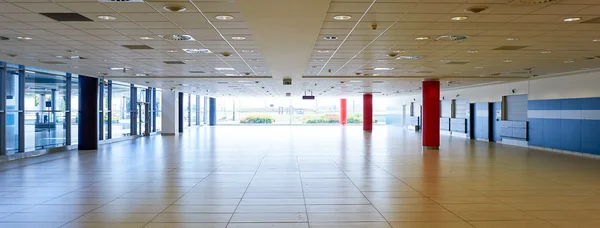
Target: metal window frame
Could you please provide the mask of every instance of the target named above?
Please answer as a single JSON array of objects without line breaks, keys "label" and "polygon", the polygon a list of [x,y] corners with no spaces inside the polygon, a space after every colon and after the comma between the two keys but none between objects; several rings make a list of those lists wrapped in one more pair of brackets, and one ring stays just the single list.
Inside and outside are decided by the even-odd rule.
[{"label": "metal window frame", "polygon": [[18,94],[19,98],[18,109],[19,116],[18,127],[19,125],[18,135],[19,145],[18,152],[21,153],[25,152],[25,111],[24,113],[25,105],[25,66],[23,65],[19,65],[18,75],[19,79],[18,86],[19,86],[19,90]]},{"label": "metal window frame", "polygon": [[151,132],[156,132],[156,126],[157,108],[158,110],[157,103],[156,88],[152,88],[152,104],[150,105],[152,109],[151,122],[152,126],[151,127]]},{"label": "metal window frame", "polygon": [[98,88],[98,111],[99,109],[98,116],[98,140],[104,140],[104,111],[103,107],[104,101],[104,81],[103,79],[99,79]]},{"label": "metal window frame", "polygon": [[105,86],[107,86],[107,127],[108,134],[107,135],[107,139],[112,139],[112,80],[108,80],[107,83],[109,83]]},{"label": "metal window frame", "polygon": [[200,125],[200,121],[201,117],[200,119],[201,105],[201,99],[199,95],[195,95],[196,97],[196,122],[195,124],[199,126]]},{"label": "metal window frame", "polygon": [[6,155],[6,91],[7,79],[6,81],[7,70],[6,63],[4,62],[0,62],[0,156],[2,155]]},{"label": "metal window frame", "polygon": [[130,135],[137,135],[137,126],[138,122],[137,117],[138,112],[137,109],[137,89],[134,84],[130,84]]},{"label": "metal window frame", "polygon": [[65,113],[66,141],[66,145],[71,145],[71,131],[72,133],[71,124],[71,107],[72,85],[71,86],[72,79],[72,74],[70,73],[66,73],[66,93],[65,102],[66,106],[65,110],[66,114]]}]

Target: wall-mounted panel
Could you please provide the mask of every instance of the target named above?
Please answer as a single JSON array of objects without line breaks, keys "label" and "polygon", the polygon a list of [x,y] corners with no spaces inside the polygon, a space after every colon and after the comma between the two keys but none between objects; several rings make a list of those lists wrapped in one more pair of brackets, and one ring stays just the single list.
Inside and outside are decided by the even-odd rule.
[{"label": "wall-mounted panel", "polygon": [[451,126],[450,127],[450,128],[452,132],[463,133],[467,133],[467,119],[452,118],[450,121]]},{"label": "wall-mounted panel", "polygon": [[440,118],[440,130],[449,131],[450,131],[450,118]]}]

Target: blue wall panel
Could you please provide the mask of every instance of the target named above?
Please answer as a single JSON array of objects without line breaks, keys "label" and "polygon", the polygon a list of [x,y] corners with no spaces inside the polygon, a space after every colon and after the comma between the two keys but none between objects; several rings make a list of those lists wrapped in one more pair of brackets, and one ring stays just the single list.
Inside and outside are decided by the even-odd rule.
[{"label": "blue wall panel", "polygon": [[586,120],[584,125],[582,123],[581,130],[582,128],[581,141],[582,148],[581,152],[600,155],[600,142],[598,134],[598,130],[600,129],[600,120]]},{"label": "blue wall panel", "polygon": [[529,145],[555,149],[594,154],[600,154],[600,122],[600,98],[580,98],[576,99],[533,100],[528,101],[529,119]]},{"label": "blue wall panel", "polygon": [[490,135],[489,117],[489,103],[476,103],[475,106],[475,120],[474,124],[475,136],[478,139],[489,139]]}]

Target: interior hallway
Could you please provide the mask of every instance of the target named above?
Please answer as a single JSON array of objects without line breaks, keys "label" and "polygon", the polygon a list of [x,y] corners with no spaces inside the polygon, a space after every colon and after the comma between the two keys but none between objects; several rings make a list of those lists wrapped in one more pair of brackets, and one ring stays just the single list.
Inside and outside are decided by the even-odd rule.
[{"label": "interior hallway", "polygon": [[98,152],[65,153],[0,163],[0,227],[75,227],[79,228],[94,227],[176,227],[229,228],[252,227],[312,228],[447,227],[455,228],[470,227],[528,227],[600,227],[600,161],[503,145],[442,136],[440,152],[421,152],[420,134],[396,127],[376,126],[372,134],[364,134],[360,126],[222,126],[217,128],[203,127],[187,129],[184,135],[175,137],[154,136],[101,146]]}]

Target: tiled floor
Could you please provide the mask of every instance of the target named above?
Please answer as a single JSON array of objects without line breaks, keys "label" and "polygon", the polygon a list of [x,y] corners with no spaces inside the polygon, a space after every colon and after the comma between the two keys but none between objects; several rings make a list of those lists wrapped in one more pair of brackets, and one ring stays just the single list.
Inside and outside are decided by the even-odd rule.
[{"label": "tiled floor", "polygon": [[222,126],[215,128],[192,128],[179,137],[156,136],[102,146],[97,153],[73,153],[69,156],[58,156],[53,160],[36,158],[0,164],[0,227],[84,228],[93,227],[128,228],[139,227],[264,228],[268,227],[291,228],[409,228],[485,228],[600,227],[600,160],[596,160],[442,136],[442,150],[422,152],[418,134],[395,127],[376,127],[372,133],[363,133],[360,126],[321,126],[317,127],[285,126]]}]

